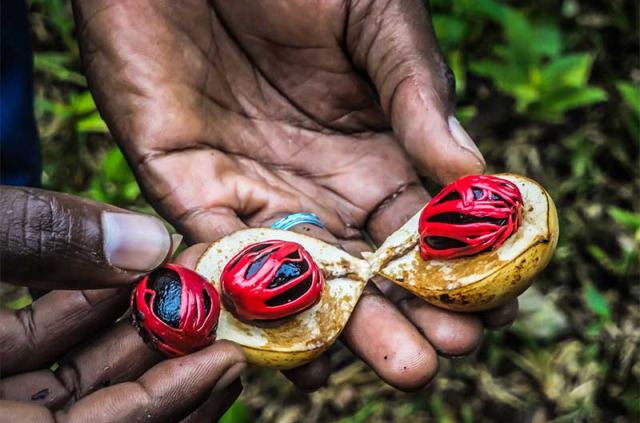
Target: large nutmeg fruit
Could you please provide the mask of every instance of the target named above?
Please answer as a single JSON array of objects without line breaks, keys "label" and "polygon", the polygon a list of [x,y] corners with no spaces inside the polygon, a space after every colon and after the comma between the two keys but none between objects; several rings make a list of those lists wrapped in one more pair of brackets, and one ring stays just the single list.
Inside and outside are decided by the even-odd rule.
[{"label": "large nutmeg fruit", "polygon": [[533,277],[545,268],[552,255],[558,240],[558,221],[556,209],[550,196],[537,182],[522,176],[510,174],[498,174],[497,178],[471,177],[447,187],[424,210],[419,212],[384,242],[377,251],[366,258],[374,271],[402,286],[428,302],[443,308],[459,311],[484,311],[500,306],[515,298],[530,286]]}]

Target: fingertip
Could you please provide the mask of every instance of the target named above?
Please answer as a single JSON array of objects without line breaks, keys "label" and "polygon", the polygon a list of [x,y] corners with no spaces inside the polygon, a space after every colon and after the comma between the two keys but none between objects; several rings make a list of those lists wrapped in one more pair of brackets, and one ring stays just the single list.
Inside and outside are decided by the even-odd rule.
[{"label": "fingertip", "polygon": [[215,354],[220,357],[223,357],[226,362],[240,365],[243,369],[246,368],[247,362],[247,358],[241,346],[231,341],[225,340],[216,340],[208,349],[215,350]]},{"label": "fingertip", "polygon": [[418,93],[409,93],[403,109],[393,120],[393,126],[419,173],[427,176],[441,184],[447,184],[465,175],[483,173],[486,165],[485,160],[474,142],[455,116],[450,116],[442,110],[443,106],[438,106],[439,100],[432,95],[422,95]]},{"label": "fingertip", "polygon": [[175,258],[174,263],[179,265],[193,270],[196,266],[198,260],[204,253],[210,244],[205,243],[201,243],[189,247],[184,250]]},{"label": "fingertip", "polygon": [[[467,144],[473,146],[473,150],[464,145],[460,145],[460,141],[457,140],[451,132],[445,130],[442,135],[436,140],[434,136],[424,142],[434,144],[429,147],[423,147],[424,152],[418,159],[418,165],[421,173],[428,176],[439,184],[446,185],[466,175],[472,175],[483,174],[486,166],[484,159],[471,140],[467,135],[458,137],[469,140]],[[461,126],[460,130],[464,131]]]},{"label": "fingertip", "polygon": [[414,297],[410,299],[402,301],[399,305],[404,314],[417,326],[441,355],[452,357],[467,355],[476,350],[482,342],[483,334],[483,325],[481,319],[476,315],[472,314],[458,313],[438,308]]},{"label": "fingertip", "polygon": [[512,325],[516,318],[518,313],[519,307],[518,298],[508,303],[493,310],[488,311],[481,314],[481,317],[485,327],[493,330],[504,329]]},{"label": "fingertip", "polygon": [[216,340],[214,343],[196,352],[183,356],[174,358],[168,361],[180,362],[180,368],[183,364],[195,368],[202,368],[212,370],[220,375],[220,381],[215,385],[219,387],[223,378],[227,384],[238,377],[247,366],[247,359],[241,347],[236,343],[226,340]]},{"label": "fingertip", "polygon": [[363,295],[360,300],[345,329],[343,336],[344,343],[357,355],[361,358],[387,383],[402,391],[413,391],[423,388],[434,378],[438,370],[437,354],[431,345],[405,317],[383,296],[373,293]]},{"label": "fingertip", "polygon": [[330,375],[331,370],[331,366],[328,354],[322,354],[319,358],[305,365],[292,369],[283,371],[284,376],[297,386],[299,388],[307,392],[312,392],[317,390],[326,385]]},{"label": "fingertip", "polygon": [[432,347],[426,340],[422,339],[421,345],[416,345],[418,348],[404,348],[399,350],[387,358],[391,372],[386,378],[387,383],[404,392],[414,392],[422,389],[428,385],[436,377],[439,367],[438,358]]},{"label": "fingertip", "polygon": [[172,250],[172,238],[168,230],[161,220],[154,216],[106,210],[101,213],[101,219],[104,256],[111,265],[123,270],[140,271],[145,272],[153,270],[167,260]]}]

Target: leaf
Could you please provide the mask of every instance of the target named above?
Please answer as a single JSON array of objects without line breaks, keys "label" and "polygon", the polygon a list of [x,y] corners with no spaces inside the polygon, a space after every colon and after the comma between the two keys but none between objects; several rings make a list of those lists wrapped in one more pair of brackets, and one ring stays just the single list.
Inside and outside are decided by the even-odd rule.
[{"label": "leaf", "polygon": [[597,245],[593,244],[587,247],[587,251],[591,254],[591,256],[597,260],[599,264],[614,275],[621,276],[627,276],[636,268],[640,265],[640,257],[637,251],[633,249],[624,251],[622,258],[618,259],[617,261],[613,259],[601,248]]},{"label": "leaf", "polygon": [[62,0],[37,0],[33,3],[39,3],[46,12],[46,15],[53,24],[57,32],[62,36],[72,36],[72,33],[74,25],[73,21],[67,12],[63,3]]},{"label": "leaf", "polygon": [[610,310],[608,302],[604,296],[591,284],[585,282],[583,292],[587,306],[589,307],[589,309],[597,315],[608,320],[610,317]]},{"label": "leaf", "polygon": [[72,94],[71,97],[70,105],[75,114],[80,115],[86,114],[92,112],[96,110],[96,106],[90,91],[87,90],[82,93],[78,94]]},{"label": "leaf", "polygon": [[364,423],[370,421],[370,417],[377,412],[378,412],[383,408],[383,404],[376,400],[367,400],[363,406],[353,414],[350,416],[345,417],[339,420],[338,423]]},{"label": "leaf", "polygon": [[463,8],[466,13],[486,17],[500,24],[504,27],[515,10],[508,6],[493,0],[466,0],[456,2],[456,4],[461,3],[465,4]]},{"label": "leaf", "polygon": [[469,68],[471,72],[477,75],[490,78],[501,90],[513,95],[514,89],[516,86],[528,83],[528,77],[526,73],[518,67],[508,63],[487,60],[485,61],[479,61],[470,63]]},{"label": "leaf", "polygon": [[461,124],[464,126],[470,122],[477,114],[477,108],[474,106],[467,106],[463,107],[459,107],[456,111],[456,115]]},{"label": "leaf", "polygon": [[133,181],[124,185],[121,191],[124,198],[129,201],[133,201],[139,197],[140,193],[140,189],[137,183],[138,182]]},{"label": "leaf", "polygon": [[535,50],[541,56],[545,56],[554,57],[560,54],[562,46],[561,39],[561,35],[559,30],[556,26],[549,24],[544,24],[542,25],[536,26],[532,29],[535,42],[531,43],[531,48]]},{"label": "leaf", "polygon": [[617,89],[624,100],[632,109],[639,118],[640,116],[640,90],[638,86],[632,83],[624,81],[621,81],[616,84]]},{"label": "leaf", "polygon": [[76,130],[81,133],[96,132],[103,133],[107,133],[109,132],[108,128],[106,124],[102,119],[99,113],[97,111],[88,116],[81,119],[77,121],[76,126]]},{"label": "leaf", "polygon": [[73,35],[74,25],[74,21],[71,12],[69,2],[62,0],[31,0],[36,4],[40,4],[44,11],[44,15],[53,26],[53,28],[57,34],[51,34],[55,37],[58,36],[63,42],[68,51],[72,52],[72,53],[76,59],[79,55],[78,44]]},{"label": "leaf", "polygon": [[36,110],[42,112],[51,113],[58,117],[68,118],[72,116],[72,112],[69,106],[63,103],[51,101],[47,99],[43,98],[36,98],[34,103]]},{"label": "leaf", "polygon": [[105,157],[103,161],[103,172],[106,180],[115,184],[118,185],[135,181],[133,174],[120,150],[116,147],[113,147]]},{"label": "leaf", "polygon": [[534,86],[528,83],[520,84],[514,87],[513,88],[512,92],[516,100],[516,109],[518,113],[524,113],[527,109],[531,103],[533,103],[539,99],[540,95],[539,90]]},{"label": "leaf", "polygon": [[466,71],[463,64],[461,52],[459,50],[455,50],[450,53],[448,58],[451,69],[454,74],[455,80],[455,90],[457,95],[459,96],[463,94],[465,90],[466,86]]},{"label": "leaf", "polygon": [[224,415],[220,418],[219,423],[247,423],[251,421],[247,407],[240,401],[237,401],[231,405],[231,406]]},{"label": "leaf", "polygon": [[569,110],[585,106],[607,100],[607,95],[605,91],[596,87],[584,87],[580,88],[574,87],[565,87],[543,95],[537,103],[533,105],[530,111],[531,116],[543,120],[547,120],[553,122],[561,119],[563,113]]},{"label": "leaf", "polygon": [[633,233],[640,230],[640,213],[636,213],[616,207],[610,207],[608,210],[609,215],[615,220],[622,225],[628,230]]},{"label": "leaf", "polygon": [[47,74],[63,82],[70,82],[80,86],[86,87],[87,85],[86,80],[84,76],[67,68],[69,61],[67,57],[59,53],[36,53],[34,56],[34,68],[37,70]]},{"label": "leaf", "polygon": [[2,308],[10,310],[17,310],[21,309],[30,305],[33,301],[30,295],[26,295],[24,296],[5,304],[4,303]]},{"label": "leaf", "polygon": [[439,42],[445,52],[454,49],[459,48],[462,44],[466,33],[467,25],[465,21],[451,16],[438,14],[432,16],[432,23]]},{"label": "leaf", "polygon": [[592,56],[588,54],[574,54],[561,57],[544,66],[541,71],[542,85],[545,89],[552,91],[552,90],[566,86],[575,87],[584,87],[587,83],[593,60]]},{"label": "leaf", "polygon": [[535,39],[535,35],[531,26],[524,14],[516,11],[511,11],[507,20],[503,26],[508,47],[511,51],[511,55],[514,59],[516,65],[523,69],[527,69],[537,65],[540,59],[540,55],[538,51],[531,47]]},{"label": "leaf", "polygon": [[504,62],[508,63],[513,60],[512,59],[511,55],[512,53],[508,46],[504,45],[495,45],[492,50],[494,54]]}]

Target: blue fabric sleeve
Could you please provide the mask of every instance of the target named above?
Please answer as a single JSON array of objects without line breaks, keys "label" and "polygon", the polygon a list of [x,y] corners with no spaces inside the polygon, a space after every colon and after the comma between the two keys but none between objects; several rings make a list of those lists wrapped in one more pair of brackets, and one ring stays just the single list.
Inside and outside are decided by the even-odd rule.
[{"label": "blue fabric sleeve", "polygon": [[0,183],[6,185],[39,186],[41,174],[41,158],[38,135],[33,108],[34,97],[33,90],[33,60],[30,42],[30,36],[26,2],[22,0],[3,1],[0,5]]}]

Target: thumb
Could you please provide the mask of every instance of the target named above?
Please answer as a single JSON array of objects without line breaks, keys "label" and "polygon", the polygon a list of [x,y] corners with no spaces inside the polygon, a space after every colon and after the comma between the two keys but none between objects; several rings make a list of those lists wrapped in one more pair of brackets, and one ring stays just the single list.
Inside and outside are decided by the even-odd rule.
[{"label": "thumb", "polygon": [[377,89],[382,107],[392,123],[394,131],[420,172],[443,184],[451,181],[463,175],[482,173],[486,164],[475,144],[454,116],[454,78],[439,49],[424,0],[393,0],[382,2],[370,1],[354,2],[349,16],[347,46],[350,50],[355,64],[366,70]]},{"label": "thumb", "polygon": [[0,187],[0,281],[46,289],[77,289],[96,288],[132,283],[168,259],[172,251],[172,239],[167,229],[160,220],[155,217],[131,213],[118,208],[65,194],[30,188]]}]

